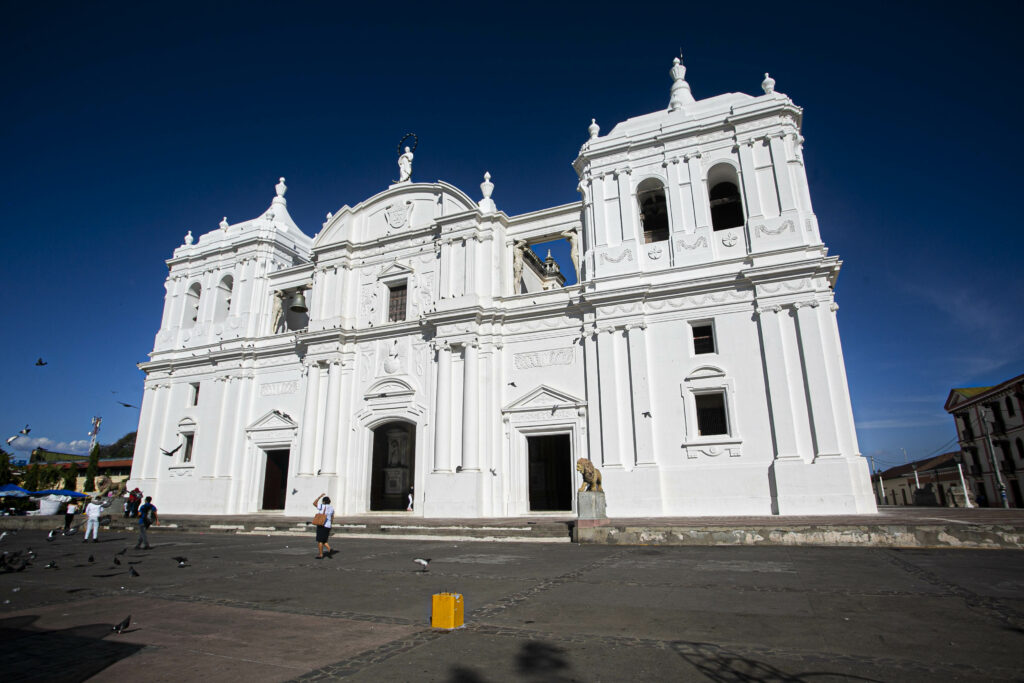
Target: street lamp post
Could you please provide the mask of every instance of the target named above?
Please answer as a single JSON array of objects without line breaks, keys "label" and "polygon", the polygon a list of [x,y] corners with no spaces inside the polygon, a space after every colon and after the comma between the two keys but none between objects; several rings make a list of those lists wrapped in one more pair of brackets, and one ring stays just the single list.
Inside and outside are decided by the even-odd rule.
[{"label": "street lamp post", "polygon": [[966,486],[961,460],[957,457],[956,461],[962,488],[964,499],[965,507],[970,508],[974,507],[970,499],[970,494]]}]

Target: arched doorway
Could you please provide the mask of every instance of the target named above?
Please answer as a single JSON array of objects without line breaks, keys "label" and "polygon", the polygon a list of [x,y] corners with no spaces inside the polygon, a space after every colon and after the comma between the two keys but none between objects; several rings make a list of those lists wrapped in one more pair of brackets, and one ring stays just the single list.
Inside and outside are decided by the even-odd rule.
[{"label": "arched doorway", "polygon": [[409,497],[414,482],[416,425],[400,421],[393,421],[382,424],[373,430],[373,440],[370,500],[370,511],[406,510],[409,503]]}]

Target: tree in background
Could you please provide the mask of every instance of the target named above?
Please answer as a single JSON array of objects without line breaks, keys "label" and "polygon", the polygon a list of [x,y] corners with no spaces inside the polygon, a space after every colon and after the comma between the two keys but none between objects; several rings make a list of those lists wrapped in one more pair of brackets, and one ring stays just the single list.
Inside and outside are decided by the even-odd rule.
[{"label": "tree in background", "polygon": [[90,492],[95,491],[95,478],[98,472],[98,465],[100,453],[100,446],[97,444],[90,453],[88,466],[86,476],[86,480],[83,487],[83,492]]},{"label": "tree in background", "polygon": [[62,476],[62,484],[61,488],[65,490],[73,491],[76,489],[77,477],[77,467],[73,466],[64,469]]},{"label": "tree in background", "polygon": [[0,486],[15,483],[17,483],[16,478],[10,464],[10,454],[0,448]]},{"label": "tree in background", "polygon": [[61,482],[62,476],[62,469],[57,465],[49,465],[40,469],[39,480],[40,489],[48,489],[55,488]]},{"label": "tree in background", "polygon": [[35,491],[39,490],[40,476],[40,466],[37,464],[31,464],[25,471],[23,487],[30,491]]}]

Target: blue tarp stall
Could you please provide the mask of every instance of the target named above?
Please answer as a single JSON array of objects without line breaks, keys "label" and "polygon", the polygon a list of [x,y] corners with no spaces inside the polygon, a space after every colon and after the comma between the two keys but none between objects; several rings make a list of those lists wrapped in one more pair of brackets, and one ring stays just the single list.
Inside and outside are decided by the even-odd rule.
[{"label": "blue tarp stall", "polygon": [[59,496],[65,496],[73,498],[84,498],[88,496],[83,493],[67,490],[44,490],[31,493],[31,497],[42,497],[50,495]]},{"label": "blue tarp stall", "polygon": [[34,494],[23,488],[13,484],[7,484],[0,487],[0,497],[27,497]]}]

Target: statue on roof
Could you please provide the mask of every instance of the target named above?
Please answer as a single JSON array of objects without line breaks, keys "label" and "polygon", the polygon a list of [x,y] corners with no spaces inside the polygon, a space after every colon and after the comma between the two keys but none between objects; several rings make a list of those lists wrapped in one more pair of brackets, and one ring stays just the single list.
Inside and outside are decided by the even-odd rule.
[{"label": "statue on roof", "polygon": [[[411,181],[413,154],[418,144],[418,137],[413,133],[407,133],[398,144],[398,150],[400,154],[398,161],[400,176],[397,182],[402,183]],[[413,145],[411,149],[408,145],[404,147],[404,153],[402,153],[403,145],[411,137],[413,140]]]},{"label": "statue on roof", "polygon": [[400,176],[398,182],[409,182],[411,179],[413,154],[407,145],[404,149],[404,153],[398,158],[398,164],[400,172]]}]

